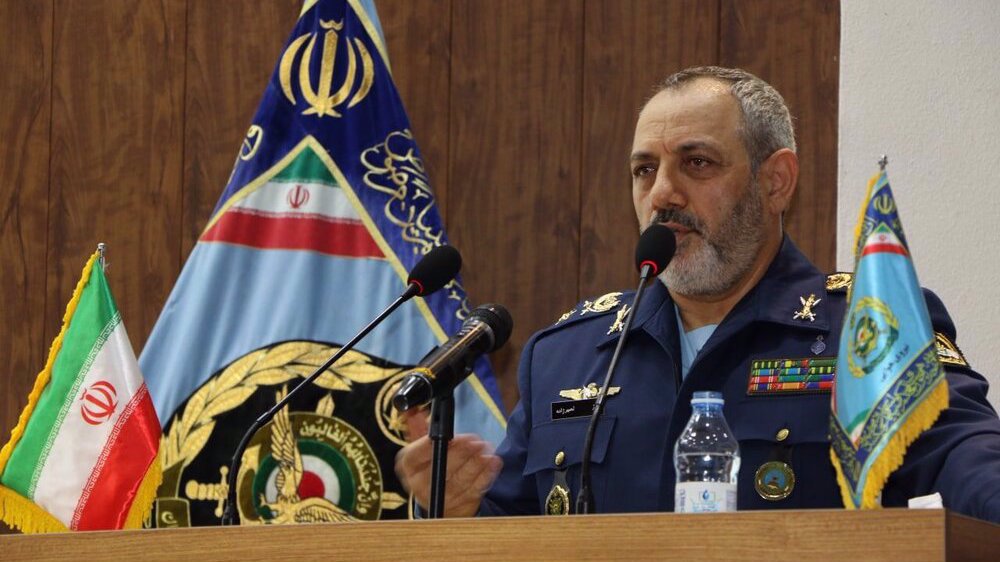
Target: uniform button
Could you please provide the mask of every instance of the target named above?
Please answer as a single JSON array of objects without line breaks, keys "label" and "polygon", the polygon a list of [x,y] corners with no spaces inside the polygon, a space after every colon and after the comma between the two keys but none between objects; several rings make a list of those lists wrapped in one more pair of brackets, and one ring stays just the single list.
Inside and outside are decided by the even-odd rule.
[{"label": "uniform button", "polygon": [[790,432],[787,428],[782,428],[777,432],[776,436],[776,440],[780,442],[780,441],[784,441],[788,436]]},{"label": "uniform button", "polygon": [[555,457],[554,461],[556,466],[560,466],[564,463],[565,459],[565,454],[563,451],[559,451],[555,456]]}]

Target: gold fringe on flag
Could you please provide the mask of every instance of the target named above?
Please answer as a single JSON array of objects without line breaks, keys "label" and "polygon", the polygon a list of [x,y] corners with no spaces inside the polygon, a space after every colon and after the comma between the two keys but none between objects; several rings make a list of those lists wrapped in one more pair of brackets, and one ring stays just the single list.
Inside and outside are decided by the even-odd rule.
[{"label": "gold fringe on flag", "polygon": [[[99,252],[95,252],[84,266],[81,277],[67,306],[60,331],[50,348],[46,364],[37,377],[33,388],[28,397],[28,403],[22,412],[9,440],[0,451],[0,475],[2,475],[13,451],[23,434],[28,421],[33,413],[42,393],[50,381],[55,360],[61,350],[64,336],[74,315],[83,291],[89,280],[92,269],[99,256]],[[63,532],[68,530],[66,526],[36,504],[7,487],[0,486],[0,520],[25,533]]]},{"label": "gold fringe on flag", "polygon": [[907,419],[894,434],[869,469],[861,495],[861,504],[857,507],[853,500],[852,490],[843,473],[839,458],[831,446],[831,457],[845,507],[849,509],[872,509],[881,507],[879,496],[890,475],[902,464],[907,448],[923,432],[931,427],[937,420],[941,412],[949,406],[949,397],[947,379],[942,379],[920,404],[910,414]]},{"label": "gold fringe on flag", "polygon": [[144,521],[149,515],[152,509],[153,503],[157,495],[157,490],[162,482],[162,452],[158,452],[147,471],[136,493],[123,526],[124,529],[138,529],[142,527]]},{"label": "gold fringe on flag", "polygon": [[43,391],[50,381],[53,367],[56,358],[61,350],[64,336],[68,328],[69,323],[75,313],[84,288],[89,281],[92,268],[99,257],[99,252],[95,252],[90,258],[84,267],[81,277],[67,306],[60,331],[50,348],[46,364],[37,377],[33,388],[28,397],[28,403],[20,415],[18,423],[12,431],[10,439],[0,451],[0,475],[2,475],[13,451],[22,436],[28,421],[33,413]]},{"label": "gold fringe on flag", "polygon": [[13,528],[27,534],[55,532],[65,532],[69,529],[60,521],[36,504],[7,487],[0,486],[0,519]]}]

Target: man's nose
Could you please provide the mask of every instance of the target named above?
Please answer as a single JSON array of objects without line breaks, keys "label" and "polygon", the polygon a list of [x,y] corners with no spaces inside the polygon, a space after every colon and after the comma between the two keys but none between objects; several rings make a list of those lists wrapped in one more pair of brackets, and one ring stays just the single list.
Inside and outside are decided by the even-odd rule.
[{"label": "man's nose", "polygon": [[686,204],[686,197],[676,175],[669,170],[667,166],[661,166],[657,171],[656,177],[652,188],[650,192],[650,202],[653,208],[657,210],[673,207],[684,207]]}]

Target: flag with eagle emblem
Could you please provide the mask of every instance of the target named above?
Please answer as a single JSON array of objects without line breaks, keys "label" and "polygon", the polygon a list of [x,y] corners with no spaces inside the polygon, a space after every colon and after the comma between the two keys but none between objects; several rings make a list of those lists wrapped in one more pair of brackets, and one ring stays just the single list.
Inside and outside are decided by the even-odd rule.
[{"label": "flag with eagle emblem", "polygon": [[[231,456],[241,436],[255,418],[275,404],[276,394],[299,384],[404,290],[407,273],[430,249],[447,241],[427,174],[392,78],[378,19],[371,2],[359,0],[308,0],[281,54],[219,202],[184,267],[140,358],[163,428],[164,481],[157,495],[155,525],[161,527],[219,524],[223,511]],[[237,511],[242,524],[408,517],[408,497],[392,470],[396,453],[405,442],[404,427],[390,400],[406,370],[460,327],[470,308],[458,279],[437,293],[409,301],[288,404],[288,409],[251,439],[237,473]],[[503,437],[505,425],[496,382],[485,358],[456,390],[456,431],[477,433],[497,444]]]}]

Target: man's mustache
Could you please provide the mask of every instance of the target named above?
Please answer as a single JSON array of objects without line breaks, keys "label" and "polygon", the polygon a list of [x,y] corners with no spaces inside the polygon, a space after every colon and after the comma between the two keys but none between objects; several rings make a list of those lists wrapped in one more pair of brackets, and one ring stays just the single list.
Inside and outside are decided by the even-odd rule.
[{"label": "man's mustache", "polygon": [[662,209],[653,214],[650,224],[672,222],[690,230],[701,233],[703,229],[701,222],[693,215],[677,209]]}]

